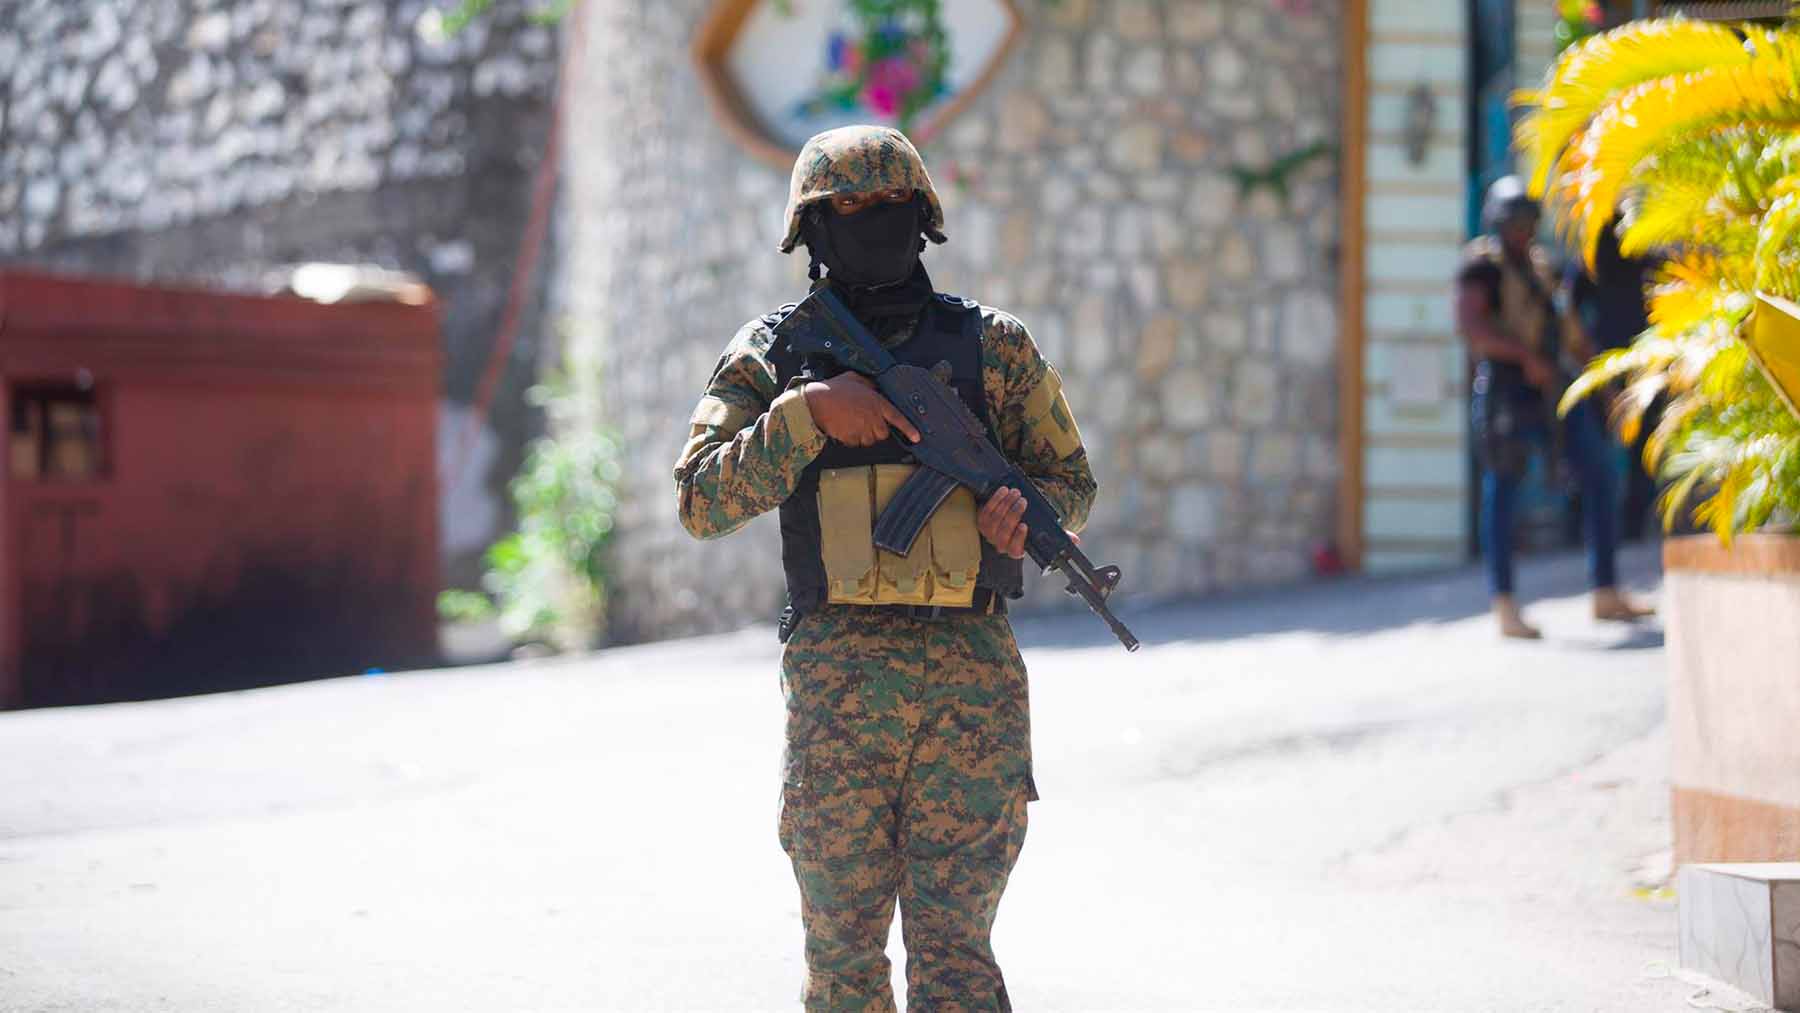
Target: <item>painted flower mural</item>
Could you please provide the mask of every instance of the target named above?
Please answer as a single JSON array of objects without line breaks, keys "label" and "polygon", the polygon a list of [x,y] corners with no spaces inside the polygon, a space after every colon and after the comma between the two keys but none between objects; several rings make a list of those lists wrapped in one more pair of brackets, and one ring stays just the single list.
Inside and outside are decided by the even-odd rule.
[{"label": "painted flower mural", "polygon": [[902,128],[922,144],[953,119],[991,80],[1020,34],[1022,23],[1015,0],[717,0],[696,34],[694,50],[702,83],[714,94],[715,108],[730,133],[765,162],[786,172],[803,141],[820,131],[858,122],[879,122]]},{"label": "painted flower mural", "polygon": [[940,0],[847,0],[841,25],[827,39],[822,78],[816,91],[799,105],[798,114],[812,117],[833,111],[870,113],[908,131],[920,113],[951,92],[947,72],[950,61],[949,39],[941,17]]}]

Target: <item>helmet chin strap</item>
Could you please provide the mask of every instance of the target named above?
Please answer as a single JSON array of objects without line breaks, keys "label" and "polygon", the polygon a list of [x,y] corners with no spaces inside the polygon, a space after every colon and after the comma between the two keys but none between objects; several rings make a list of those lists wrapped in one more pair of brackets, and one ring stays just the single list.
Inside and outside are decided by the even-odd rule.
[{"label": "helmet chin strap", "polygon": [[822,212],[820,205],[814,204],[803,211],[800,234],[800,241],[807,249],[810,260],[808,275],[810,281],[816,282],[822,279],[828,254],[829,239],[820,219]]}]

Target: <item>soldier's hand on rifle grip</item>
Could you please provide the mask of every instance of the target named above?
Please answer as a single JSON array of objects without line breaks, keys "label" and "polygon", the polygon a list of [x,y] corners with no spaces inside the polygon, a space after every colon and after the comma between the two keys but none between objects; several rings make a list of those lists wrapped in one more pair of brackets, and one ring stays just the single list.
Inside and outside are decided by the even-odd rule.
[{"label": "soldier's hand on rifle grip", "polygon": [[978,530],[998,551],[1012,558],[1023,559],[1028,530],[1022,519],[1027,505],[1023,494],[1011,487],[1003,487],[992,495],[979,511],[977,521]]},{"label": "soldier's hand on rifle grip", "polygon": [[910,442],[918,442],[918,431],[867,377],[853,371],[845,371],[827,380],[808,382],[803,389],[803,396],[814,422],[827,437],[845,445],[861,447],[874,445],[887,438],[892,430],[897,430]]}]

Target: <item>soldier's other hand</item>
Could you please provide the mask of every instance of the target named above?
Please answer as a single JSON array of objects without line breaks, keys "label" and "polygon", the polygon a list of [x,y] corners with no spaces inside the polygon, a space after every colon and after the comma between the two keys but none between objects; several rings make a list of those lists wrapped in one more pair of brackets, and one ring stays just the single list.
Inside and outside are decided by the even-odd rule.
[{"label": "soldier's other hand", "polygon": [[846,371],[827,380],[808,382],[803,389],[803,396],[815,423],[827,437],[849,446],[871,446],[887,438],[892,430],[898,430],[909,442],[918,442],[918,431],[869,379],[853,371]]},{"label": "soldier's other hand", "polygon": [[983,537],[1001,553],[1015,559],[1023,559],[1028,527],[1023,521],[1026,505],[1024,495],[1012,487],[1003,487],[989,498],[978,513],[977,526]]}]

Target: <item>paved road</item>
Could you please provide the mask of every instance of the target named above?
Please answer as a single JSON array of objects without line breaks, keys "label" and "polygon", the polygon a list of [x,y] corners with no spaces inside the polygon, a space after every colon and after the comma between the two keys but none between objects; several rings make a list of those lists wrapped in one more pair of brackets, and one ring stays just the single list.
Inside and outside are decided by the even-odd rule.
[{"label": "paved road", "polygon": [[[791,878],[774,839],[781,709],[771,633],[758,630],[567,660],[326,682],[205,698],[0,716],[0,1010],[419,1011],[792,1009],[800,975],[798,914]],[[1134,618],[1148,647],[1128,658],[1083,616],[1020,623],[1033,683],[1037,777],[1043,796],[1000,920],[996,941],[1020,1010],[1683,1010],[1689,988],[1646,971],[1673,958],[1673,903],[1633,897],[1633,868],[1668,842],[1660,633],[1599,627],[1583,615],[1578,561],[1559,557],[1523,567],[1547,642],[1503,645],[1491,635],[1474,573],[1407,581],[1360,580],[1284,593],[1142,608]],[[1656,585],[1651,555],[1626,561],[1641,588]]]}]

